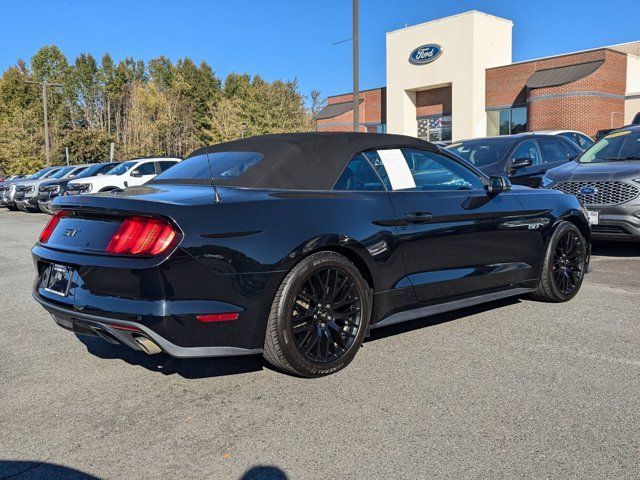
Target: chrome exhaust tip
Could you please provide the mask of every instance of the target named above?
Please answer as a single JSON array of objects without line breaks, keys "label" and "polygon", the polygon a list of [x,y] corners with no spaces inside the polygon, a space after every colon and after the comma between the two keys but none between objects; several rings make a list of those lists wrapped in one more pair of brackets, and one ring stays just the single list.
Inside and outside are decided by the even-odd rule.
[{"label": "chrome exhaust tip", "polygon": [[149,339],[145,337],[135,337],[135,341],[137,342],[141,349],[141,350],[150,355],[159,354],[162,350],[156,343]]}]

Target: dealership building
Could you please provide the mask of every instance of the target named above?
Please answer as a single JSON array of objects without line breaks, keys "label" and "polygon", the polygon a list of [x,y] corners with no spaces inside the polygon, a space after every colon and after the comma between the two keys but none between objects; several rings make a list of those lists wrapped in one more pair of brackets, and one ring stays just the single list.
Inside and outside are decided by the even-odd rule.
[{"label": "dealership building", "polygon": [[[501,135],[520,132],[562,129],[579,130],[593,137],[599,129],[620,127],[630,122],[635,114],[640,111],[640,41],[512,63],[512,21],[475,11],[463,13],[386,33],[386,87],[361,91],[359,97],[360,131],[399,133],[434,141],[449,142],[467,138]],[[351,131],[353,127],[353,94],[329,96],[327,106],[318,114],[317,131]]]}]

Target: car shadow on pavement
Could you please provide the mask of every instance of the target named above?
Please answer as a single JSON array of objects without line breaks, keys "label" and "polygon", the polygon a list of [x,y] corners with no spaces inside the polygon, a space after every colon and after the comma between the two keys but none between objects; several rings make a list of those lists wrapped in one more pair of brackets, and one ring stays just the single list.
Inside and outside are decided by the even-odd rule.
[{"label": "car shadow on pavement", "polygon": [[265,367],[261,356],[257,355],[217,358],[196,358],[190,359],[176,358],[164,353],[149,355],[143,352],[131,349],[125,346],[113,345],[98,337],[83,335],[75,335],[86,347],[88,352],[97,357],[108,360],[121,360],[131,365],[140,366],[149,370],[166,375],[178,375],[187,379],[198,379],[240,374],[258,371]]},{"label": "car shadow on pavement", "polygon": [[77,480],[99,480],[99,477],[94,476],[78,470],[60,465],[46,462],[32,461],[4,460],[0,459],[0,479],[13,479],[17,480],[38,479],[54,479]]},{"label": "car shadow on pavement", "polygon": [[252,467],[245,472],[239,480],[286,480],[289,478],[284,471],[279,468],[275,466],[258,465]]},{"label": "car shadow on pavement", "polygon": [[370,342],[396,335],[398,335],[420,329],[456,320],[473,315],[519,303],[521,301],[519,297],[510,297],[504,299],[465,308],[431,316],[421,318],[377,329],[372,329],[370,335],[364,342]]},{"label": "car shadow on pavement", "polygon": [[624,257],[633,257],[640,256],[640,243],[632,242],[611,242],[597,241],[592,243],[592,256]]},{"label": "car shadow on pavement", "polygon": [[[60,479],[69,480],[99,480],[101,478],[75,469],[52,463],[35,461],[4,460],[0,459],[0,479],[7,479],[11,478],[17,480],[39,479],[54,480]],[[257,465],[249,468],[238,480],[287,480],[289,478],[283,470],[275,466],[267,465]]]}]

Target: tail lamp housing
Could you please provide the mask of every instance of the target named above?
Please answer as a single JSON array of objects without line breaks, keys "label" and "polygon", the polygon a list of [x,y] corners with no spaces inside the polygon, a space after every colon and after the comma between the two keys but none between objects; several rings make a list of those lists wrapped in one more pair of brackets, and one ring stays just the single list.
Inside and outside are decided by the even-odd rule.
[{"label": "tail lamp housing", "polygon": [[51,217],[41,233],[39,239],[39,243],[43,244],[47,243],[51,236],[53,232],[62,218],[68,215],[68,211],[59,211]]},{"label": "tail lamp housing", "polygon": [[168,250],[174,243],[177,237],[177,233],[174,229],[166,220],[156,218],[132,216],[125,219],[112,237],[105,250],[107,253],[123,255],[158,255]]},{"label": "tail lamp housing", "polygon": [[[154,256],[164,253],[174,245],[178,238],[178,233],[170,223],[163,219],[150,217],[132,216],[124,219],[110,240],[104,251],[109,254],[139,256]],[[40,244],[46,244],[62,219],[71,213],[67,211],[59,211],[51,218],[41,233],[39,240]]]}]

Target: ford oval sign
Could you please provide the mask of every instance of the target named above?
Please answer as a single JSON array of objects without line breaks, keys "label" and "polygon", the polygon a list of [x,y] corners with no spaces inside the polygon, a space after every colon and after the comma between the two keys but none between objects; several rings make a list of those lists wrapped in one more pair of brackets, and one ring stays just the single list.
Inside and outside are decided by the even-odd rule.
[{"label": "ford oval sign", "polygon": [[432,62],[438,58],[442,54],[442,49],[440,45],[434,44],[428,44],[419,47],[413,50],[410,55],[409,58],[410,63],[418,65]]},{"label": "ford oval sign", "polygon": [[589,185],[587,185],[582,187],[579,191],[580,194],[585,195],[594,195],[599,192],[598,191],[597,187]]}]

